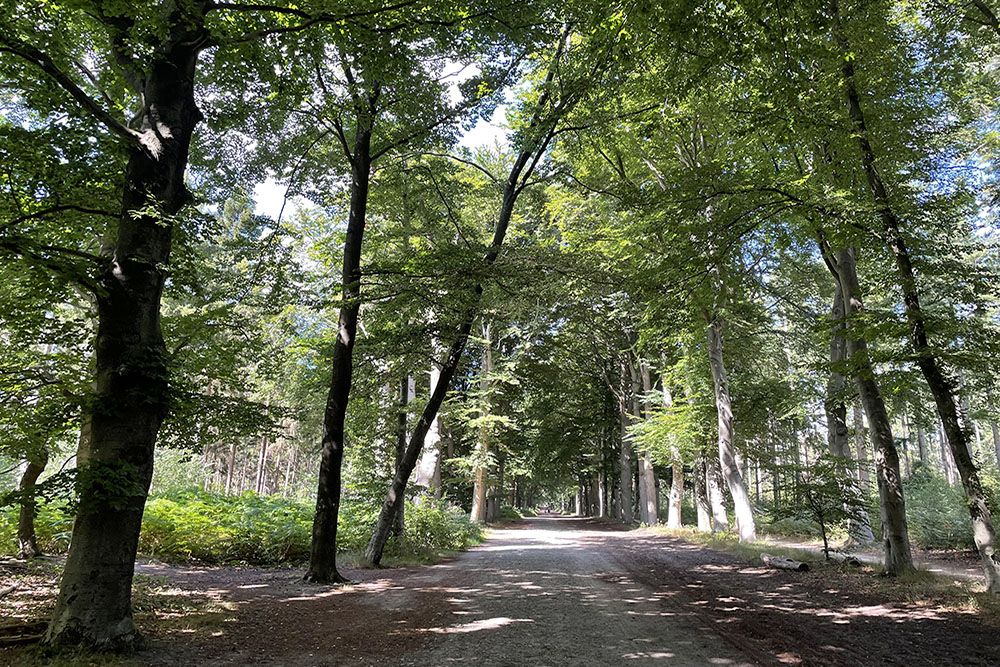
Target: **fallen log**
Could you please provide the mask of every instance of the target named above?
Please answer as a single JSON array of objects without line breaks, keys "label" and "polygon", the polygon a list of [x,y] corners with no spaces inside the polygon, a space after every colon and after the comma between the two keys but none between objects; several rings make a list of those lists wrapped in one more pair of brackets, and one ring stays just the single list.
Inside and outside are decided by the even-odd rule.
[{"label": "fallen log", "polygon": [[828,559],[839,563],[846,564],[853,567],[861,567],[862,561],[853,555],[834,551],[829,551],[827,554]]},{"label": "fallen log", "polygon": [[802,572],[810,570],[808,564],[790,559],[766,554],[761,554],[761,559],[764,565],[777,569]]}]

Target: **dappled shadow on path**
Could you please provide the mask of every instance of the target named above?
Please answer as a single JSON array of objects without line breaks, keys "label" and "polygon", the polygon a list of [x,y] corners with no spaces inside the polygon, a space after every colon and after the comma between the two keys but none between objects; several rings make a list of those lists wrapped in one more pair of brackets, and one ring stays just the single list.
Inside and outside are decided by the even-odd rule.
[{"label": "dappled shadow on path", "polygon": [[[631,664],[966,664],[1000,664],[993,638],[996,630],[983,624],[976,615],[916,604],[888,604],[854,586],[840,587],[818,573],[787,573],[750,567],[739,559],[670,537],[624,531],[617,525],[563,517],[546,517],[495,530],[485,544],[433,567],[350,571],[357,585],[324,588],[302,583],[298,571],[166,568],[158,574],[171,579],[180,591],[198,591],[220,602],[212,614],[192,615],[190,627],[176,629],[147,656],[151,664],[167,664],[180,658],[216,664],[480,664],[484,665]],[[191,638],[178,648],[177,635]]]}]

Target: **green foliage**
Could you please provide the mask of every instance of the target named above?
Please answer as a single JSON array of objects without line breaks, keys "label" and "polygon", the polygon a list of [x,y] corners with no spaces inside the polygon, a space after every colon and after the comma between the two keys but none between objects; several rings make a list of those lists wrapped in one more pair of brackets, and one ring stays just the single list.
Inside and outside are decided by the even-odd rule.
[{"label": "green foliage", "polygon": [[923,469],[915,473],[904,485],[908,525],[911,541],[923,548],[936,549],[974,548],[970,516],[964,501],[964,495],[960,487],[951,487],[944,478]]},{"label": "green foliage", "polygon": [[500,510],[500,519],[512,521],[537,516],[537,513],[533,510],[529,508],[519,508],[507,505],[503,505]]},{"label": "green foliage", "polygon": [[402,536],[390,538],[386,551],[390,556],[431,556],[442,551],[455,551],[465,549],[481,541],[483,537],[482,528],[477,524],[470,522],[468,516],[460,509],[443,502],[424,497],[418,502],[407,504],[405,511],[405,529]]},{"label": "green foliage", "polygon": [[[304,562],[308,558],[314,505],[276,496],[262,496],[249,492],[234,497],[187,489],[151,497],[146,504],[139,546],[141,554],[167,562],[242,563],[261,565],[278,565]],[[423,499],[406,507],[407,528],[404,536],[390,541],[389,554],[398,557],[425,557],[438,552],[459,550],[469,547],[482,539],[482,528],[470,522],[463,512],[442,502]],[[341,508],[338,544],[340,551],[359,552],[366,546],[378,509],[370,503],[348,501]],[[42,503],[35,523],[40,546],[45,553],[64,553],[68,547],[73,517],[64,504]],[[9,507],[0,512],[0,553],[14,555],[16,546],[17,507]]]},{"label": "green foliage", "polygon": [[[38,545],[43,553],[52,554],[64,553],[68,549],[74,517],[65,504],[66,503],[41,503],[37,506],[35,523]],[[17,529],[19,506],[14,505],[0,509],[0,555],[17,555]]]}]

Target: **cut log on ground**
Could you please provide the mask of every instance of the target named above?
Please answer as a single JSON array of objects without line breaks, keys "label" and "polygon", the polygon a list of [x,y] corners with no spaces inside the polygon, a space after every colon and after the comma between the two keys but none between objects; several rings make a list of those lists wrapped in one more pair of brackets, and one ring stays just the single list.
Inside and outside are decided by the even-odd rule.
[{"label": "cut log on ground", "polygon": [[809,567],[806,563],[786,558],[765,554],[761,554],[761,559],[765,566],[783,570],[796,571],[802,572],[808,571]]},{"label": "cut log on ground", "polygon": [[828,559],[832,561],[849,565],[855,567],[859,567],[862,565],[862,561],[856,557],[852,555],[840,552],[830,551],[827,554]]}]

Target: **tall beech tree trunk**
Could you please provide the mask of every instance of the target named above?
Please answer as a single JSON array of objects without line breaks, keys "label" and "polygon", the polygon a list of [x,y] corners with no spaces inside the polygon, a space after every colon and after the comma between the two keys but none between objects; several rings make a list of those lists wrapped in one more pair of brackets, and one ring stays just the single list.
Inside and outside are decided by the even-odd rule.
[{"label": "tall beech tree trunk", "polygon": [[847,353],[872,434],[872,440],[875,451],[876,474],[880,499],[880,509],[886,574],[895,576],[914,569],[909,542],[898,456],[888,415],[867,350],[867,343],[859,329],[857,318],[864,306],[857,274],[855,252],[849,248],[834,253],[825,245],[823,254],[829,269],[840,285],[848,327],[846,331]]},{"label": "tall beech tree trunk", "polygon": [[[682,509],[684,490],[684,466],[679,448],[672,444],[670,449],[672,461],[671,466],[672,478],[669,499],[667,524],[669,528],[679,528],[683,525],[682,516]],[[670,408],[673,403],[672,393],[666,375],[662,377],[663,393],[663,404],[665,408]]]},{"label": "tall beech tree trunk", "polygon": [[[360,307],[361,265],[362,242],[365,228],[371,168],[371,123],[360,122],[351,156],[351,178],[349,212],[343,259],[338,333],[333,352],[332,373],[325,407],[316,506],[312,532],[310,564],[304,579],[317,583],[339,583],[347,581],[338,571],[336,561],[338,519],[342,486],[342,464],[344,452],[345,419],[352,384],[354,348]],[[370,118],[374,111],[375,99],[370,99],[368,113],[358,112],[359,119]]]},{"label": "tall beech tree trunk", "polygon": [[20,496],[20,504],[17,535],[18,543],[18,554],[21,559],[32,559],[42,554],[38,546],[35,528],[35,519],[37,506],[35,487],[39,477],[48,463],[48,452],[42,448],[38,453],[28,457],[25,469],[20,479],[18,489]]},{"label": "tall beech tree trunk", "polygon": [[[400,466],[407,442],[407,408],[411,398],[411,389],[412,377],[407,374],[402,377],[398,386],[395,455],[394,470]],[[400,503],[397,509],[392,528],[392,534],[398,536],[403,534],[405,527],[405,503]]]},{"label": "tall beech tree trunk", "polygon": [[990,425],[993,445],[998,467],[1000,467],[1000,429],[996,421],[991,420]]},{"label": "tall beech tree trunk", "polygon": [[[488,469],[485,463],[489,454],[490,436],[488,425],[484,422],[479,429],[476,446],[476,456],[479,461],[474,470],[473,499],[470,517],[471,521],[481,523],[486,522],[488,518]],[[485,418],[489,413],[488,399],[492,369],[492,342],[490,325],[485,321],[482,326],[482,334],[484,342],[479,382],[482,396],[483,406],[480,417]]]},{"label": "tall beech tree trunk", "polygon": [[[646,525],[655,525],[657,521],[657,505],[655,477],[651,455],[647,449],[638,453],[639,520]],[[645,417],[645,408],[648,394],[651,390],[651,380],[648,365],[642,361],[638,361],[638,368],[630,363],[630,370],[632,378],[632,413],[633,423],[638,423]]]},{"label": "tall beech tree trunk", "polygon": [[861,162],[866,178],[872,202],[881,221],[886,245],[894,260],[898,283],[901,289],[911,345],[917,356],[917,363],[934,398],[964,490],[973,526],[973,535],[990,592],[1000,594],[1000,557],[997,553],[995,531],[977,468],[970,454],[969,435],[961,421],[955,386],[939,356],[930,344],[911,257],[901,230],[901,222],[891,202],[887,189],[877,168],[877,159],[869,138],[867,124],[855,75],[855,58],[841,22],[839,0],[832,0],[833,34],[842,55],[841,71],[847,103]]},{"label": "tall beech tree trunk", "polygon": [[[847,343],[845,338],[846,318],[842,287],[837,282],[831,311],[830,374],[827,387],[827,395],[824,404],[827,420],[828,446],[831,454],[843,462],[842,474],[849,483],[856,487],[858,483],[849,443],[849,430],[846,422],[847,416],[847,408],[844,398],[846,391],[846,381],[842,371],[847,358]],[[848,523],[848,534],[853,541],[862,544],[874,543],[874,536],[867,513],[863,508],[849,508],[851,512]]]},{"label": "tall beech tree trunk", "polygon": [[855,446],[858,464],[858,477],[861,487],[866,494],[871,490],[870,469],[866,439],[866,432],[863,413],[862,402],[859,394],[852,407],[852,414]]},{"label": "tall beech tree trunk", "polygon": [[694,468],[694,499],[697,515],[697,528],[699,532],[712,532],[713,528],[711,511],[708,496],[707,481],[706,458],[703,452],[698,455],[695,461]]},{"label": "tall beech tree trunk", "polygon": [[711,315],[706,312],[707,337],[711,370],[715,391],[715,399],[718,417],[718,452],[722,475],[734,502],[734,511],[737,529],[741,541],[753,541],[756,537],[756,530],[751,503],[737,461],[734,440],[734,420],[723,354],[723,319],[717,314]]},{"label": "tall beech tree trunk", "polygon": [[921,465],[926,467],[928,463],[927,440],[926,434],[924,428],[924,422],[921,405],[917,402],[915,408],[915,424],[918,448],[919,457]]},{"label": "tall beech tree trunk", "polygon": [[140,83],[144,110],[137,116],[136,141],[129,146],[121,211],[116,234],[102,251],[104,265],[98,280],[102,289],[96,296],[98,320],[92,406],[88,412],[89,438],[84,445],[86,462],[78,472],[79,505],[56,608],[46,636],[48,643],[108,649],[131,649],[139,642],[131,611],[131,585],[142,515],[151,479],[156,436],[167,411],[168,396],[166,354],[160,326],[160,301],[170,256],[173,217],[192,199],[183,182],[193,130],[202,118],[194,97],[195,72],[199,49],[206,44],[200,13],[204,3],[192,2],[184,11],[176,10],[165,19],[166,34],[158,45]]},{"label": "tall beech tree trunk", "polygon": [[628,425],[628,416],[627,399],[622,399],[619,404],[620,447],[619,452],[619,476],[621,511],[620,519],[626,523],[632,523],[634,519],[633,507],[634,503],[633,494],[633,486],[632,461],[633,453],[630,436],[627,431]]},{"label": "tall beech tree trunk", "polygon": [[707,456],[705,460],[705,471],[706,493],[711,514],[711,531],[723,531],[728,529],[729,523],[723,491],[721,485],[721,474],[717,457]]}]

